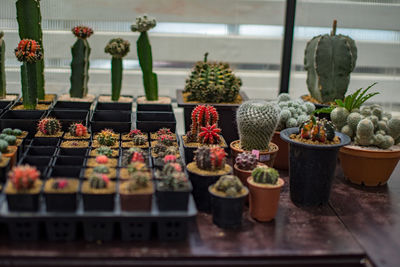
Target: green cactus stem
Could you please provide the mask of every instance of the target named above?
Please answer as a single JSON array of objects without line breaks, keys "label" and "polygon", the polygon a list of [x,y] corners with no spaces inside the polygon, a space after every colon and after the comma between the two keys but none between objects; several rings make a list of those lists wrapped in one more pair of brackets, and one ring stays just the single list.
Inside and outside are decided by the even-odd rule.
[{"label": "green cactus stem", "polygon": [[82,98],[86,97],[88,92],[89,68],[89,58],[91,50],[87,38],[93,34],[93,30],[90,28],[82,26],[77,26],[72,29],[73,34],[78,38],[74,45],[72,46],[71,51],[72,55],[71,68],[71,72],[70,83],[71,81],[70,96],[77,98]]},{"label": "green cactus stem", "polygon": [[154,101],[158,100],[158,86],[157,75],[153,72],[153,68],[152,63],[153,63],[151,46],[149,40],[148,36],[147,31],[156,26],[156,22],[155,19],[150,19],[145,15],[142,17],[136,18],[136,24],[131,25],[131,30],[134,32],[140,32],[139,40],[138,38],[137,43],[137,52],[140,66],[142,70],[143,76],[143,81],[146,99],[150,101]]},{"label": "green cactus stem", "polygon": [[305,70],[307,70],[307,83],[308,89],[312,97],[323,103],[333,102],[336,99],[344,99],[350,80],[350,74],[355,68],[357,57],[357,49],[354,40],[347,36],[343,35],[336,35],[336,19],[333,23],[333,27],[331,34],[319,35],[311,39],[307,44],[305,51],[304,64]]},{"label": "green cactus stem", "polygon": [[5,64],[5,43],[3,39],[4,33],[3,31],[0,31],[0,98],[5,98],[6,96],[6,83]]},{"label": "green cactus stem", "polygon": [[[42,37],[41,18],[42,20],[40,9],[40,0],[16,0],[17,19],[19,27],[19,33],[20,39],[31,39],[35,40],[39,44],[42,49],[42,55],[43,53],[43,42]],[[45,90],[44,67],[44,62],[43,58],[34,63],[37,68],[28,68],[32,71],[36,71],[36,78],[37,86],[35,87],[37,91],[37,96],[39,100],[44,100],[45,96]]]}]

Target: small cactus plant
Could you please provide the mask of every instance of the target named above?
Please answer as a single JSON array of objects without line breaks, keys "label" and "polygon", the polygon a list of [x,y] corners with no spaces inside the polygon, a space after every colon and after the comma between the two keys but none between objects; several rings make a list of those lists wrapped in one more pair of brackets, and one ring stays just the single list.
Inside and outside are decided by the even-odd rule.
[{"label": "small cactus plant", "polygon": [[149,174],[145,172],[135,172],[131,177],[128,182],[129,183],[127,188],[129,192],[134,192],[140,189],[147,188],[151,178]]},{"label": "small cactus plant", "polygon": [[134,129],[130,131],[128,135],[131,139],[132,138],[138,135],[142,135],[144,134],[140,131],[142,130],[136,129]]},{"label": "small cactus plant", "polygon": [[145,145],[147,141],[147,137],[144,135],[135,135],[132,140],[132,141],[135,146],[141,146]]},{"label": "small cactus plant", "polygon": [[61,124],[60,123],[57,119],[53,118],[45,118],[41,120],[40,120],[38,124],[38,130],[44,135],[54,135],[60,132],[61,128]]},{"label": "small cactus plant", "polygon": [[93,31],[91,28],[84,26],[77,26],[72,29],[72,33],[78,38],[74,44],[71,49],[72,56],[71,67],[71,75],[70,80],[71,84],[70,91],[70,96],[77,98],[82,98],[86,97],[88,92],[89,68],[89,58],[91,49],[87,40],[93,33]]},{"label": "small cactus plant", "polygon": [[98,164],[107,164],[109,160],[110,159],[106,156],[104,155],[100,155],[96,157],[95,160]]},{"label": "small cactus plant", "polygon": [[233,175],[222,175],[218,180],[213,186],[214,189],[219,192],[223,193],[228,197],[237,197],[243,195],[243,193],[244,187],[239,178]]},{"label": "small cactus plant", "polygon": [[172,131],[168,128],[160,128],[156,133],[157,136],[166,135],[173,135]]},{"label": "small cactus plant", "polygon": [[169,175],[162,178],[157,185],[159,190],[168,191],[181,191],[188,190],[189,188],[189,184],[188,180],[186,176],[183,172],[180,172],[176,171]]},{"label": "small cactus plant", "polygon": [[178,163],[168,163],[164,165],[162,170],[161,173],[162,176],[166,176],[171,175],[176,172],[182,172],[182,166]]},{"label": "small cactus plant", "polygon": [[173,136],[169,135],[160,135],[158,138],[157,142],[166,146],[172,146],[174,144],[174,140],[175,141]]},{"label": "small cactus plant", "polygon": [[122,166],[127,166],[129,163],[137,161],[142,162],[146,161],[145,160],[145,153],[141,148],[133,147],[123,152],[122,161]]},{"label": "small cactus plant", "polygon": [[322,143],[324,143],[327,141],[332,141],[335,136],[335,134],[334,125],[330,122],[325,119],[320,119],[316,118],[312,115],[309,120],[303,123],[301,127],[300,128],[300,135],[302,139],[310,139],[314,141],[318,141]]},{"label": "small cactus plant", "polygon": [[221,136],[218,134],[222,131],[221,130],[220,128],[217,128],[216,124],[212,124],[214,125],[208,125],[204,127],[201,127],[201,131],[198,135],[198,139],[199,143],[204,144],[219,144],[220,140],[221,142]]},{"label": "small cactus plant", "polygon": [[187,99],[190,101],[196,101],[202,103],[212,103],[231,102],[235,101],[239,93],[242,82],[240,78],[236,77],[228,63],[216,62],[212,63],[207,61],[208,53],[205,53],[204,57],[204,61],[197,62],[192,71],[189,77],[186,81],[184,92],[189,93]]},{"label": "small cactus plant", "polygon": [[276,185],[278,181],[279,175],[278,171],[273,168],[271,168],[267,166],[258,166],[260,167],[256,167],[252,172],[252,176],[255,183],[265,184]]},{"label": "small cactus plant", "polygon": [[217,123],[219,119],[219,115],[215,108],[213,106],[207,105],[197,105],[193,110],[191,114],[191,118],[192,122],[191,123],[190,132],[188,132],[187,137],[193,140],[188,140],[191,141],[197,141],[198,135],[202,127],[206,127],[208,125],[212,125],[217,124]]},{"label": "small cactus plant", "polygon": [[155,154],[156,154],[157,158],[163,158],[167,155],[175,155],[179,154],[178,148],[174,146],[168,146],[161,144],[155,144],[157,145],[153,148],[152,149]]},{"label": "small cactus plant", "polygon": [[61,190],[67,187],[68,187],[69,182],[68,179],[58,178],[60,179],[55,179],[51,187],[56,190]]},{"label": "small cactus plant", "polygon": [[132,161],[127,167],[129,174],[131,174],[131,175],[137,172],[147,172],[148,170],[148,169],[145,163],[141,161]]},{"label": "small cactus plant", "polygon": [[111,75],[112,89],[111,100],[118,101],[120,97],[121,88],[122,84],[123,68],[122,58],[128,54],[130,50],[130,42],[121,38],[114,38],[116,39],[111,39],[105,48],[105,53],[109,53],[112,57],[111,66]]},{"label": "small cactus plant", "polygon": [[110,173],[110,171],[109,167],[108,167],[105,165],[100,165],[93,168],[93,170],[94,173],[106,174]]},{"label": "small cactus plant", "polygon": [[278,124],[280,110],[276,104],[264,101],[253,100],[251,101],[247,101],[240,106],[237,111],[237,122],[239,133],[241,148],[247,151],[258,150],[263,151],[268,150],[270,141]]},{"label": "small cactus plant", "polygon": [[104,146],[99,147],[97,150],[96,149],[98,155],[104,155],[108,157],[111,157],[113,153],[113,151],[110,147]]},{"label": "small cactus plant", "polygon": [[226,153],[223,148],[216,146],[212,147],[199,147],[195,152],[195,157],[194,159],[198,168],[204,170],[215,171],[220,170],[225,168],[226,160]]},{"label": "small cactus plant", "polygon": [[87,127],[86,127],[81,123],[72,123],[69,128],[69,132],[71,136],[78,137],[82,137],[86,136],[88,132],[87,131]]},{"label": "small cactus plant", "polygon": [[17,138],[15,136],[11,135],[7,135],[4,139],[8,144],[9,145],[15,145],[17,140]]},{"label": "small cactus plant", "polygon": [[117,134],[115,134],[113,130],[109,129],[103,129],[97,136],[97,140],[100,145],[109,146],[113,146],[118,141],[118,137]]},{"label": "small cactus plant", "polygon": [[102,189],[107,188],[110,181],[109,177],[107,175],[101,174],[93,174],[89,179],[89,184],[90,188],[95,189]]},{"label": "small cactus plant", "polygon": [[9,152],[8,151],[8,145],[9,145],[7,141],[3,140],[0,140],[0,152],[5,153]]},{"label": "small cactus plant", "polygon": [[0,98],[5,98],[6,96],[6,82],[5,63],[5,43],[3,39],[4,33],[3,31],[0,31]]},{"label": "small cactus plant", "polygon": [[158,100],[158,85],[157,74],[153,72],[153,63],[151,47],[148,36],[147,31],[155,27],[156,25],[156,20],[148,17],[145,15],[136,18],[136,23],[131,25],[131,30],[134,32],[139,32],[140,35],[137,41],[137,52],[140,66],[142,70],[143,76],[143,82],[146,98],[147,100],[152,101]]},{"label": "small cactus plant", "polygon": [[336,20],[334,20],[331,34],[319,35],[313,38],[308,42],[305,50],[304,63],[305,70],[307,70],[307,87],[312,97],[322,103],[332,102],[336,99],[344,99],[350,79],[350,74],[355,68],[357,57],[357,49],[354,40],[347,36],[340,34],[336,36]]},{"label": "small cactus plant", "polygon": [[171,163],[176,163],[177,161],[177,159],[176,155],[166,155],[163,159],[164,164]]},{"label": "small cactus plant", "polygon": [[40,173],[35,167],[28,165],[19,165],[19,166],[12,167],[14,168],[8,173],[8,178],[11,182],[14,187],[17,191],[22,191],[32,189],[34,186],[36,181],[39,180],[40,174]]},{"label": "small cactus plant", "polygon": [[238,168],[242,170],[253,170],[257,165],[257,156],[254,154],[248,152],[239,153],[235,160],[235,164],[236,163]]}]

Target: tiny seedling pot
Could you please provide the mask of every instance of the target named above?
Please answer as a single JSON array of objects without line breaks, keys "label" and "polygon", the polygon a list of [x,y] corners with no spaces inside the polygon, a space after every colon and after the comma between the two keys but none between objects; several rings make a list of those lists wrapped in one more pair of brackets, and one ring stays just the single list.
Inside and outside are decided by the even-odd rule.
[{"label": "tiny seedling pot", "polygon": [[16,128],[20,129],[29,133],[27,138],[31,138],[35,135],[37,128],[38,121],[45,115],[45,111],[29,110],[23,111],[8,110],[1,114],[0,121],[0,125],[2,129],[6,128],[10,128],[14,129]]},{"label": "tiny seedling pot", "polygon": [[86,211],[112,211],[114,210],[115,200],[115,193],[109,194],[92,194],[82,193],[83,203],[85,212]]},{"label": "tiny seedling pot", "polygon": [[163,128],[168,128],[173,132],[177,131],[176,130],[176,121],[175,116],[173,112],[155,112],[151,111],[147,112],[142,111],[136,113],[136,128],[144,132],[156,132],[158,129]]},{"label": "tiny seedling pot", "polygon": [[65,148],[59,147],[57,155],[60,156],[76,156],[83,157],[87,156],[88,150],[88,148]]},{"label": "tiny seedling pot", "polygon": [[45,191],[44,195],[46,204],[46,208],[47,212],[72,212],[76,211],[77,205],[77,193],[46,193]]},{"label": "tiny seedling pot", "polygon": [[62,131],[66,132],[69,128],[72,123],[74,123],[79,122],[86,126],[89,116],[89,111],[77,110],[54,110],[49,113],[48,117],[52,117],[58,119],[60,122],[62,127]]},{"label": "tiny seedling pot", "polygon": [[208,189],[211,196],[211,200],[212,208],[211,208],[213,219],[213,223],[222,228],[239,228],[242,224],[242,220],[243,208],[245,200],[248,194],[248,189],[246,188],[247,193],[241,196],[233,198],[229,197],[224,197],[214,194],[211,189],[212,185]]},{"label": "tiny seedling pot", "polygon": [[49,178],[55,178],[59,177],[68,178],[74,178],[78,179],[80,176],[81,171],[81,167],[75,166],[54,166],[49,170],[48,175]]},{"label": "tiny seedling pot", "polygon": [[30,146],[44,146],[57,147],[59,145],[60,139],[61,138],[57,138],[54,137],[50,138],[33,138],[30,144]]},{"label": "tiny seedling pot", "polygon": [[83,166],[85,162],[85,158],[84,157],[70,156],[59,156],[57,157],[56,157],[53,163],[54,166]]},{"label": "tiny seedling pot", "polygon": [[156,197],[158,209],[161,211],[184,211],[188,210],[188,202],[190,193],[192,190],[191,185],[188,190],[184,191],[169,191],[159,190],[157,185],[156,193]]},{"label": "tiny seedling pot", "polygon": [[132,115],[130,111],[97,111],[94,112],[90,121],[91,131],[94,132],[98,132],[106,128],[112,129],[116,132],[129,132],[131,128],[132,120]]},{"label": "tiny seedling pot", "polygon": [[54,156],[54,155],[56,151],[56,147],[50,146],[29,146],[26,151],[25,153],[25,157],[36,156]]},{"label": "tiny seedling pot", "polygon": [[92,104],[92,102],[81,102],[63,101],[57,101],[53,108],[55,110],[84,110],[89,111]]}]

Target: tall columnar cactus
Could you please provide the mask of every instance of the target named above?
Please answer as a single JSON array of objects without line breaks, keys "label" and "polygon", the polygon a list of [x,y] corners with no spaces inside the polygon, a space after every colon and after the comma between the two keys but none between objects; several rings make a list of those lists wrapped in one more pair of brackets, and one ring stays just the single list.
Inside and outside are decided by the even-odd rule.
[{"label": "tall columnar cactus", "polygon": [[350,74],[355,68],[357,56],[357,49],[354,40],[347,36],[340,34],[336,36],[336,19],[333,23],[333,28],[330,35],[319,35],[311,39],[307,44],[305,51],[304,66],[307,71],[307,83],[308,89],[312,97],[321,102],[326,103],[334,101],[336,99],[344,99],[350,79]]},{"label": "tall columnar cactus", "polygon": [[270,141],[278,123],[280,111],[276,104],[260,100],[254,100],[250,101],[247,101],[240,106],[237,111],[237,122],[242,150],[243,149],[247,151],[256,150],[264,151],[268,149]]},{"label": "tall columnar cactus", "polygon": [[123,70],[123,65],[122,58],[126,56],[130,50],[130,42],[121,38],[114,38],[116,39],[111,39],[105,48],[105,53],[109,53],[112,57],[111,66],[111,74],[112,90],[111,99],[114,101],[119,101],[122,84]]},{"label": "tall columnar cactus", "polygon": [[[20,39],[31,39],[36,41],[41,48],[43,53],[43,42],[42,37],[41,18],[42,20],[40,9],[40,0],[17,0],[16,3],[17,19],[19,27],[19,35]],[[37,86],[35,87],[37,91],[37,98],[40,100],[44,100],[45,96],[45,90],[44,67],[44,61],[42,57],[35,62],[35,68],[32,67],[30,71],[36,71],[36,79]],[[24,83],[21,84],[24,86]]]},{"label": "tall columnar cactus", "polygon": [[202,147],[198,148],[195,152],[195,159],[194,159],[198,168],[200,169],[213,171],[220,170],[225,168],[226,160],[226,153],[223,148],[216,146],[212,147]]},{"label": "tall columnar cactus", "polygon": [[207,59],[208,53],[205,52],[204,61],[197,62],[189,77],[186,81],[185,92],[189,93],[188,98],[189,101],[197,101],[203,103],[211,103],[232,102],[236,100],[242,83],[241,79],[235,76],[228,63],[216,62],[208,62]]},{"label": "tall columnar cactus", "polygon": [[0,31],[0,98],[5,98],[6,96],[6,83],[5,64],[5,43],[3,39],[4,33],[3,31]]},{"label": "tall columnar cactus", "polygon": [[24,63],[21,66],[21,80],[23,100],[23,104],[25,109],[36,109],[38,95],[37,94],[37,88],[38,84],[37,79],[37,70],[38,66],[36,63],[43,58],[41,47],[37,41],[29,39],[22,39],[19,43],[17,48],[15,48],[15,54],[18,60],[19,61]]},{"label": "tall columnar cactus", "polygon": [[192,119],[190,134],[189,132],[187,136],[192,138],[192,139],[196,140],[199,133],[202,127],[209,125],[217,124],[217,123],[219,119],[219,115],[217,111],[213,106],[209,105],[197,105],[193,110],[191,114],[191,121]]},{"label": "tall columnar cactus", "polygon": [[252,171],[252,176],[254,180],[255,183],[268,184],[275,185],[278,181],[279,176],[279,172],[273,168],[272,168],[265,166],[259,166]]},{"label": "tall columnar cactus", "polygon": [[71,49],[72,56],[71,67],[71,72],[70,83],[71,81],[70,95],[71,97],[82,98],[86,97],[88,90],[88,85],[89,73],[88,75],[89,67],[89,58],[91,50],[87,38],[93,34],[93,30],[91,28],[83,26],[77,26],[72,29],[72,33],[77,37],[77,40]]},{"label": "tall columnar cactus", "polygon": [[151,101],[158,100],[158,85],[157,74],[153,72],[153,63],[151,47],[147,32],[149,30],[156,26],[156,20],[149,18],[146,15],[136,18],[136,23],[131,25],[131,30],[134,32],[139,32],[140,35],[137,41],[137,52],[140,66],[142,70],[143,76],[143,82],[146,98],[146,99]]}]

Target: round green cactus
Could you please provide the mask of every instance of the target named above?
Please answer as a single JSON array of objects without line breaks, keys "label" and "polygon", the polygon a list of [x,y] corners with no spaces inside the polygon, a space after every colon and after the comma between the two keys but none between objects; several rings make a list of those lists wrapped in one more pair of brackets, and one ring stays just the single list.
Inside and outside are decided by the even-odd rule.
[{"label": "round green cactus", "polygon": [[342,107],[335,107],[337,108],[333,109],[330,115],[332,122],[336,125],[338,129],[342,128],[346,123],[347,121],[347,117],[348,117],[350,113],[346,108]]},{"label": "round green cactus", "polygon": [[240,196],[241,193],[244,187],[239,178],[233,175],[224,175],[219,178],[219,179],[214,185],[215,190],[225,193],[227,197],[235,197]]},{"label": "round green cactus", "polygon": [[260,166],[256,168],[253,171],[251,176],[252,176],[255,183],[267,184],[276,185],[278,181],[279,176],[279,172],[276,169],[265,166]]},{"label": "round green cactus", "polygon": [[355,137],[354,136],[354,131],[352,127],[348,125],[346,125],[342,127],[341,132],[345,134],[351,138]]},{"label": "round green cactus", "polygon": [[19,129],[13,129],[12,131],[12,135],[17,136],[18,136],[22,135],[22,131]]},{"label": "round green cactus", "polygon": [[8,142],[9,145],[14,145],[16,144],[16,140],[17,140],[16,136],[10,135],[7,136],[3,139]]},{"label": "round green cactus", "polygon": [[6,153],[8,149],[8,142],[4,140],[0,140],[0,152]]},{"label": "round green cactus", "polygon": [[400,119],[398,118],[391,118],[388,122],[387,124],[388,130],[389,135],[395,139],[398,139],[396,138],[400,137]]},{"label": "round green cactus", "polygon": [[97,166],[93,168],[93,172],[96,173],[106,174],[110,173],[110,169],[105,165],[100,165],[98,166]]},{"label": "round green cactus", "polygon": [[361,145],[366,146],[373,144],[374,128],[373,122],[369,119],[365,118],[366,119],[361,120],[357,126],[356,137],[356,142]]},{"label": "round green cactus", "polygon": [[3,135],[4,134],[10,135],[13,134],[13,130],[10,128],[4,128],[2,131]]},{"label": "round green cactus", "polygon": [[355,131],[357,128],[358,123],[360,122],[362,118],[361,114],[356,112],[353,112],[349,114],[346,121],[347,121],[347,123],[352,130]]}]

